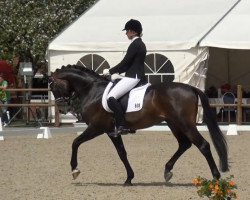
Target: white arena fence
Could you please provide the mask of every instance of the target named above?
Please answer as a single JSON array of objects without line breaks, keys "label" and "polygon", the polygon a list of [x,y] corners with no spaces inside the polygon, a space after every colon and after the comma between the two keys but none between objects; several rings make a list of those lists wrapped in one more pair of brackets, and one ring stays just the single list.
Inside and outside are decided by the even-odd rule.
[{"label": "white arena fence", "polygon": [[3,140],[9,137],[9,136],[13,137],[14,136],[28,136],[33,137],[39,139],[48,139],[52,137],[53,135],[54,134],[58,134],[71,133],[79,134],[83,132],[85,130],[86,126],[76,127],[43,127],[33,128],[35,127],[30,128],[24,127],[26,128],[20,128],[6,127],[2,127],[0,124],[0,140]]},{"label": "white arena fence", "polygon": [[[66,127],[49,127],[27,128],[28,127],[23,128],[3,127],[0,124],[0,140],[3,140],[9,136],[23,136],[28,135],[35,138],[40,139],[48,139],[54,136],[52,135],[54,134],[67,133],[71,134],[74,133],[79,135],[80,134],[86,129],[87,125],[84,123],[73,123],[74,126]],[[222,131],[227,135],[238,135],[238,132],[250,132],[250,126],[248,125],[242,125],[230,124],[228,125],[221,125],[219,126]],[[163,123],[163,125],[154,126],[149,128],[138,130],[138,132],[156,131],[165,131],[171,133],[171,131],[167,125]],[[197,130],[203,133],[209,132],[208,131],[207,126],[205,125],[197,125]]]}]

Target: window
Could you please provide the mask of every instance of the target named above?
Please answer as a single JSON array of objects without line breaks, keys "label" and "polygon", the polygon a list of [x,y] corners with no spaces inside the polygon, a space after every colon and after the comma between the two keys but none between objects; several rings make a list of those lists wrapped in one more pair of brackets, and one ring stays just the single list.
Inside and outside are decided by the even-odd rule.
[{"label": "window", "polygon": [[152,84],[163,82],[172,82],[174,79],[175,78],[174,73],[174,68],[170,60],[165,56],[161,54],[155,53],[153,54],[148,54],[146,57],[144,65],[145,67],[145,72],[149,83],[150,82]]},{"label": "window", "polygon": [[100,74],[101,73],[102,73],[104,69],[109,68],[111,68],[110,67],[108,63],[103,57],[96,54],[89,54],[87,55],[82,57],[77,63],[77,65],[85,67],[94,71]]}]

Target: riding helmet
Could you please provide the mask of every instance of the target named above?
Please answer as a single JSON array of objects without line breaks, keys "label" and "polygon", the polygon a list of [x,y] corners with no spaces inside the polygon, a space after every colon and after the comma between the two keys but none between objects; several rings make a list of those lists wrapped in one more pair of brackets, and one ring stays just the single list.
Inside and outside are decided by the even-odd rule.
[{"label": "riding helmet", "polygon": [[142,32],[142,26],[141,24],[138,20],[132,19],[130,20],[126,23],[124,29],[122,30],[132,30],[134,31],[140,35]]}]

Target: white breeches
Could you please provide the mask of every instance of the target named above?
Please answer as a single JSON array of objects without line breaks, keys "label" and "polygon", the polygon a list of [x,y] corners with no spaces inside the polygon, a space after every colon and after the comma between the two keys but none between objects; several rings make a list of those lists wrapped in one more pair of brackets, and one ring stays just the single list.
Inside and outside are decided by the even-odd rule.
[{"label": "white breeches", "polygon": [[111,97],[115,97],[113,98],[118,99],[128,92],[133,88],[139,83],[140,79],[131,78],[127,77],[122,78],[113,88],[112,88],[107,97],[107,99]]}]

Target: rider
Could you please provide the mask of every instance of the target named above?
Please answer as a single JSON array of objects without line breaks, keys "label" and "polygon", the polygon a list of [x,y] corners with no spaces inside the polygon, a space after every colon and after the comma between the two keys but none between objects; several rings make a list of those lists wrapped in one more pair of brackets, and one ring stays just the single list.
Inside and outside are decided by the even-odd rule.
[{"label": "rider", "polygon": [[117,134],[124,134],[129,132],[129,128],[127,126],[124,115],[124,112],[120,104],[117,100],[137,85],[140,81],[145,79],[144,62],[146,54],[146,47],[141,38],[142,34],[142,25],[138,20],[132,19],[125,24],[125,28],[122,30],[126,30],[126,34],[131,43],[128,48],[125,56],[122,61],[111,69],[105,69],[103,72],[104,75],[118,73],[125,73],[125,77],[122,78],[112,89],[108,95],[108,99],[107,102],[109,107],[114,113],[116,124],[117,130]]}]

